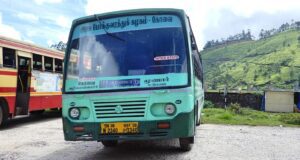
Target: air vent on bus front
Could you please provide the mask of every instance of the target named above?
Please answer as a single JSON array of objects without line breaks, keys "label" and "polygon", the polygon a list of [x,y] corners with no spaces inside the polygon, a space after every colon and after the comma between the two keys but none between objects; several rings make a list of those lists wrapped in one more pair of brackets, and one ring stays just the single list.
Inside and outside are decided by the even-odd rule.
[{"label": "air vent on bus front", "polygon": [[97,119],[98,118],[118,118],[125,117],[123,118],[130,117],[144,117],[145,114],[146,100],[120,100],[118,101],[99,101],[93,102],[94,107]]}]

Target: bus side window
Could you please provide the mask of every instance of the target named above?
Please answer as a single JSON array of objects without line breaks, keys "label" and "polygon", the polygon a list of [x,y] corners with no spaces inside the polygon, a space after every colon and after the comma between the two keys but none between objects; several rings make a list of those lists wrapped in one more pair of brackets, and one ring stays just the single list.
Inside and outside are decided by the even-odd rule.
[{"label": "bus side window", "polygon": [[193,59],[193,63],[195,75],[199,80],[202,80],[202,71],[201,64],[199,56],[197,52],[193,52],[192,55]]},{"label": "bus side window", "polygon": [[40,70],[41,72],[42,68],[42,56],[41,55],[33,54],[33,69],[36,70]]},{"label": "bus side window", "polygon": [[44,61],[45,71],[52,72],[53,72],[53,58],[48,57],[44,56]]},{"label": "bus side window", "polygon": [[203,72],[202,61],[201,56],[198,50],[196,42],[194,37],[192,33],[190,37],[191,39],[191,45],[192,51],[193,63],[195,75],[203,84]]},{"label": "bus side window", "polygon": [[62,73],[62,60],[58,59],[55,59],[55,72]]},{"label": "bus side window", "polygon": [[15,50],[13,49],[7,48],[3,48],[3,67],[16,68],[16,57]]}]

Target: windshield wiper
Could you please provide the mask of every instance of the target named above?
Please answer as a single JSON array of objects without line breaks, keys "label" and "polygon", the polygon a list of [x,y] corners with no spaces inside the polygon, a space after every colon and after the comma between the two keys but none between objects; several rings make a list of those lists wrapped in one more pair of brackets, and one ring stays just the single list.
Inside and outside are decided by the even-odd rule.
[{"label": "windshield wiper", "polygon": [[[118,36],[107,31],[106,27],[104,25],[103,30],[105,31],[106,35],[108,35],[112,37],[121,41],[126,42],[125,39],[122,38]],[[97,20],[101,26],[101,21],[97,15],[96,14],[94,15]]]}]

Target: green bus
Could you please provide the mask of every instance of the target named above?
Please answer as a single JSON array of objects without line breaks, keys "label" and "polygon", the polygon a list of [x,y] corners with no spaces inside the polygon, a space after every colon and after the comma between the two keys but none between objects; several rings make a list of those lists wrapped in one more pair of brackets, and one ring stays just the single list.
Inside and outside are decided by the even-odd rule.
[{"label": "green bus", "polygon": [[119,140],[146,140],[179,138],[180,149],[190,150],[194,141],[196,126],[200,124],[200,115],[204,100],[203,77],[201,57],[197,47],[188,17],[182,9],[137,9],[98,14],[77,19],[73,21],[68,41],[64,64],[63,99],[63,126],[65,141],[101,141],[105,147],[116,146]]}]

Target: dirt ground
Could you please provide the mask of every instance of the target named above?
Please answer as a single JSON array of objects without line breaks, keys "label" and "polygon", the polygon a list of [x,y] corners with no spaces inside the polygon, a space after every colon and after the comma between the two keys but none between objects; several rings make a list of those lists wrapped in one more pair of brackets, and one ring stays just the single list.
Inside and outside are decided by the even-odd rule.
[{"label": "dirt ground", "polygon": [[191,159],[221,159],[236,160],[234,159],[269,160],[293,160],[300,159],[300,128],[271,127],[232,126],[204,124],[197,128],[197,133],[193,149],[189,152],[181,152],[178,148],[178,140],[121,142],[116,148],[104,148],[102,144],[97,142],[68,142],[64,141],[62,127],[62,122],[59,114],[55,113],[49,113],[41,117],[28,117],[16,119],[11,121],[5,126],[0,129],[0,159],[8,160],[23,159],[90,159],[156,159],[168,159],[172,160]]}]

